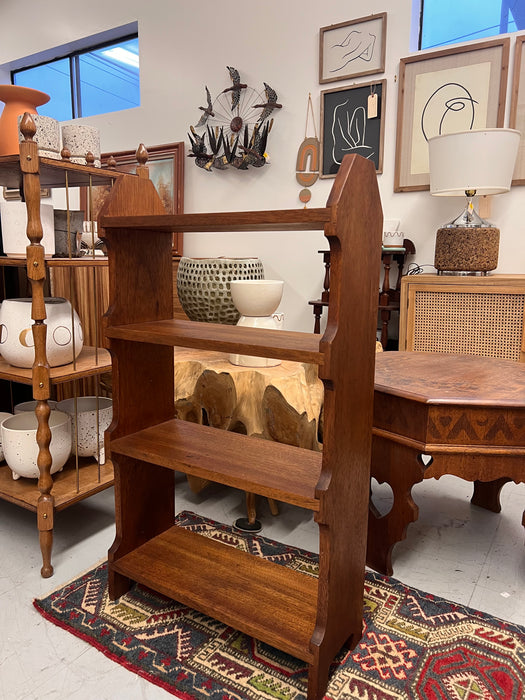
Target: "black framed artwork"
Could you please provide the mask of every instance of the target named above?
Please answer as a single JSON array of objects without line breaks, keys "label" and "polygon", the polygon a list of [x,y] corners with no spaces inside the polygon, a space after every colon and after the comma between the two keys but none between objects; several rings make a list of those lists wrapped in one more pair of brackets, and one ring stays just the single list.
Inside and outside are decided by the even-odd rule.
[{"label": "black framed artwork", "polygon": [[321,92],[321,178],[335,177],[339,169],[343,157],[348,153],[358,154],[372,161],[378,173],[382,173],[383,159],[384,117],[386,90],[386,79],[370,83],[353,85]]}]

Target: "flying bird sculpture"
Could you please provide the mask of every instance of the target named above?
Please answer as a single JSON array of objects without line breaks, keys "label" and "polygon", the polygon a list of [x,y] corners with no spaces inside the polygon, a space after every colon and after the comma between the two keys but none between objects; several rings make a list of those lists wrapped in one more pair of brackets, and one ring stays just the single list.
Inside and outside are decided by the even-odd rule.
[{"label": "flying bird sculpture", "polygon": [[207,107],[200,106],[199,109],[203,111],[203,113],[200,118],[196,126],[200,127],[205,125],[209,117],[214,117],[215,115],[212,106],[212,102],[210,92],[206,85],[205,87],[207,99]]},{"label": "flying bird sculpture", "polygon": [[253,105],[253,108],[262,108],[263,110],[258,120],[262,124],[270,115],[274,109],[278,109],[282,108],[282,104],[277,103],[277,93],[268,84],[264,82],[265,90],[266,97],[267,101],[266,103]]},{"label": "flying bird sculpture", "polygon": [[247,84],[241,83],[239,71],[233,67],[227,66],[233,85],[223,90],[223,94],[224,93],[232,91],[231,101],[232,103],[231,107],[232,111],[239,105],[240,99],[240,93],[241,89],[247,88]]}]

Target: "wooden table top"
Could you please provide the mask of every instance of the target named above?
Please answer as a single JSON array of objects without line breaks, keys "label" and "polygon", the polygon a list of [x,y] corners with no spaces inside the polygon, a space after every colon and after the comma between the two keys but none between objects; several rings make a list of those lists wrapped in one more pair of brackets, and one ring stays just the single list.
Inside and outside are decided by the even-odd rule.
[{"label": "wooden table top", "polygon": [[375,391],[410,399],[424,403],[441,404],[470,404],[482,406],[525,407],[525,364],[503,359],[452,354],[390,351],[376,354]]}]

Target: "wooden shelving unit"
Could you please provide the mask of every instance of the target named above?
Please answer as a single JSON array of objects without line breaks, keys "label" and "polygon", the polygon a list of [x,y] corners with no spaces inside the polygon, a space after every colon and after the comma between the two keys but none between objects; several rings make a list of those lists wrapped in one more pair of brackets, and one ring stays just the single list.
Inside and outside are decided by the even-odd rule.
[{"label": "wooden shelving unit", "polygon": [[109,169],[102,169],[38,157],[37,143],[32,140],[34,125],[31,120],[28,128],[22,124],[25,140],[20,144],[20,155],[0,157],[0,185],[19,189],[24,192],[28,215],[28,257],[0,257],[0,267],[25,267],[32,286],[32,317],[35,321],[33,332],[35,339],[35,363],[33,369],[23,369],[11,366],[0,357],[0,379],[33,386],[33,397],[38,401],[36,413],[43,436],[39,443],[40,456],[44,455],[39,481],[23,478],[13,481],[11,469],[6,465],[0,466],[0,498],[36,513],[43,564],[41,573],[44,578],[52,575],[51,556],[53,537],[54,513],[74,504],[113,485],[113,465],[109,459],[103,466],[93,460],[71,457],[62,471],[50,476],[50,456],[47,450],[50,439],[47,408],[51,385],[63,384],[87,377],[97,376],[111,370],[111,359],[108,351],[100,347],[85,346],[72,364],[49,369],[45,355],[45,312],[43,289],[47,267],[107,267],[107,259],[87,256],[82,258],[54,258],[47,256],[41,245],[41,228],[39,212],[40,192],[41,187],[88,187],[115,182],[123,178],[137,179],[133,176]]},{"label": "wooden shelving unit", "polygon": [[[345,642],[356,645],[361,636],[369,489],[377,300],[382,230],[382,216],[374,164],[358,156],[346,156],[337,175],[326,207],[322,209],[182,215],[164,215],[148,180],[118,181],[100,217],[108,249],[111,294],[107,330],[113,362],[114,421],[109,439],[115,471],[116,539],[109,553],[109,589],[112,600],[123,594],[135,580],[308,662],[308,700],[321,700],[326,688],[330,664]],[[284,231],[322,229],[330,244],[332,259],[331,299],[325,335],[243,328],[172,319],[171,231]],[[323,453],[315,452],[174,419],[174,345],[316,363],[325,388]],[[176,470],[313,510],[319,528],[320,576],[315,579],[174,526]]]}]

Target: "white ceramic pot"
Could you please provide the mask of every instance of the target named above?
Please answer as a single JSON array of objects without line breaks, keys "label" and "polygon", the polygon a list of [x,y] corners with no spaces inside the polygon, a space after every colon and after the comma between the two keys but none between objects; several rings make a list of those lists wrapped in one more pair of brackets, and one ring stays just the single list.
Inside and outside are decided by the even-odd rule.
[{"label": "white ceramic pot", "polygon": [[264,278],[264,269],[261,261],[256,258],[196,258],[182,257],[179,264],[177,278],[177,289],[180,302],[187,316],[193,321],[212,322],[233,325],[237,323],[240,315],[232,301],[230,290],[230,281],[240,279],[259,280]]},{"label": "white ceramic pot", "polygon": [[[4,252],[7,256],[25,256],[27,246],[31,243],[26,234],[27,226],[27,214],[26,203],[21,201],[10,201],[0,200],[0,208],[2,243]],[[43,232],[41,243],[45,250],[46,254],[53,255],[55,251],[54,216],[53,206],[49,204],[40,204],[40,216]]]},{"label": "white ceramic pot", "polygon": [[[38,402],[35,400],[31,400],[33,401],[29,401],[17,404],[14,407],[14,414],[18,414],[24,412],[35,412],[36,407]],[[47,402],[51,410],[56,410],[57,406],[57,401],[53,400],[48,400]]]},{"label": "white ceramic pot", "polygon": [[[0,352],[4,359],[10,364],[17,367],[30,368],[34,362],[34,343],[32,329],[33,322],[31,318],[31,298],[19,298],[17,299],[7,299],[2,302],[0,310]],[[73,362],[74,357],[79,355],[83,346],[83,333],[78,314],[74,312],[72,321],[72,313],[71,304],[65,298],[59,297],[45,299],[47,333],[46,338],[46,351],[48,363],[52,367],[60,366]]]},{"label": "white ceramic pot", "polygon": [[72,451],[76,454],[78,445],[78,457],[97,457],[97,450],[99,454],[99,463],[105,463],[104,442],[104,432],[110,425],[112,418],[112,399],[104,397],[98,397],[98,441],[97,437],[97,396],[87,396],[68,399],[59,402],[56,407],[70,416],[72,423]]},{"label": "white ceramic pot", "polygon": [[[230,283],[232,300],[241,315],[237,323],[240,326],[278,330],[282,329],[284,315],[274,313],[281,301],[284,283],[279,280],[235,280]],[[269,367],[281,365],[281,360],[276,358],[268,358],[236,354],[231,354],[229,359],[232,364],[240,366],[255,367]]]},{"label": "white ceramic pot", "polygon": [[[0,424],[7,418],[11,417],[14,414],[4,412],[0,412]],[[4,461],[4,454],[2,446],[1,437],[1,430],[0,433],[0,461]]]},{"label": "white ceramic pot", "polygon": [[[13,472],[13,480],[21,477],[38,478],[40,474],[37,463],[39,449],[36,439],[38,422],[35,413],[23,412],[1,421],[0,428],[2,439],[2,446],[6,462]],[[51,432],[50,450],[52,461],[50,473],[52,474],[62,469],[71,452],[71,421],[67,414],[57,411],[50,411],[49,424]]]}]

